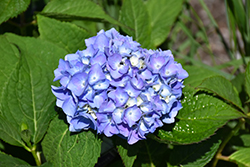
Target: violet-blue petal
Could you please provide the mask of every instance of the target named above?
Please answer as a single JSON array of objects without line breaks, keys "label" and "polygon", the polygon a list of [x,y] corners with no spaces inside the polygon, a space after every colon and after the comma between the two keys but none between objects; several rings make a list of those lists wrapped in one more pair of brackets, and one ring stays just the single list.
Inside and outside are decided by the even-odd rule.
[{"label": "violet-blue petal", "polygon": [[72,116],[72,118],[75,114],[77,106],[76,102],[73,97],[70,96],[70,97],[65,100],[62,106],[62,108],[65,114],[69,116]]},{"label": "violet-blue petal", "polygon": [[137,89],[136,89],[131,85],[130,80],[128,83],[127,81],[126,87],[125,85],[124,89],[130,97],[135,97],[135,98],[139,95],[141,91]]},{"label": "violet-blue petal", "polygon": [[128,124],[129,126],[130,127],[131,127],[141,118],[142,114],[140,109],[135,105],[135,106],[130,107],[126,109],[125,108],[124,115],[124,122]]},{"label": "violet-blue petal", "polygon": [[104,79],[106,78],[105,75],[102,70],[101,66],[98,64],[94,64],[91,68],[89,73],[88,80],[89,84],[92,85],[99,81]]},{"label": "violet-blue petal", "polygon": [[105,80],[101,80],[94,84],[93,87],[95,90],[106,90],[109,86],[110,81],[107,79],[103,79]]},{"label": "violet-blue petal", "polygon": [[86,73],[82,72],[83,73],[78,73],[73,76],[70,81],[68,85],[68,90],[69,88],[72,92],[73,93],[77,96],[80,96],[83,92],[87,86],[87,82],[88,76]]}]

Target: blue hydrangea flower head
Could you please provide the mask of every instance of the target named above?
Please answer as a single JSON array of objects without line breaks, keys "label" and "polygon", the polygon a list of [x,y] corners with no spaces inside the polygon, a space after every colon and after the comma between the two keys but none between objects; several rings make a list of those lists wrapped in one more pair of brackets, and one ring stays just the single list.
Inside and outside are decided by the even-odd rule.
[{"label": "blue hydrangea flower head", "polygon": [[146,136],[165,124],[173,123],[178,112],[182,108],[180,100],[182,94],[183,80],[188,77],[188,73],[182,68],[181,64],[174,61],[174,58],[170,50],[165,51],[159,50],[149,50],[142,48],[138,42],[133,41],[131,37],[121,35],[113,28],[107,31],[102,30],[95,36],[85,40],[87,48],[82,51],[78,51],[74,54],[70,54],[66,55],[64,60],[60,58],[58,67],[54,72],[55,76],[54,81],[60,80],[60,87],[52,86],[52,91],[57,99],[56,105],[61,108],[66,115],[69,125],[69,130],[73,132],[78,132],[82,130],[94,129],[100,134],[104,134],[108,137],[116,135],[126,138],[129,144],[133,144],[140,140],[146,139]]}]

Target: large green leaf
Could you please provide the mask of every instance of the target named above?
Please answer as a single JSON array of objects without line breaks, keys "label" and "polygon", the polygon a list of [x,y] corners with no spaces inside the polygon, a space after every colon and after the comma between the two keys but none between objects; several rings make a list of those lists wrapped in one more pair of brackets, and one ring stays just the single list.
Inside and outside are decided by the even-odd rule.
[{"label": "large green leaf", "polygon": [[46,5],[42,12],[45,14],[48,14],[52,16],[71,16],[80,17],[88,19],[88,18],[97,19],[103,19],[111,23],[120,25],[120,23],[119,22],[108,15],[107,15],[101,7],[95,3],[89,0],[54,0],[52,1]]},{"label": "large green leaf", "polygon": [[211,138],[207,140],[197,144],[197,143],[190,145],[180,146],[176,146],[174,147],[173,152],[170,156],[170,161],[168,162],[172,165],[170,166],[180,166],[180,165],[184,167],[202,167],[206,165],[207,163],[211,161],[218,149],[220,145],[221,141],[218,137],[217,135],[216,135]]},{"label": "large green leaf", "polygon": [[229,159],[232,161],[236,161],[238,163],[243,165],[247,167],[250,167],[250,148],[243,148],[235,152],[231,155],[230,155]]},{"label": "large green leaf", "polygon": [[23,166],[21,167],[31,166],[28,163],[20,159],[13,157],[2,152],[0,152],[0,166],[3,167],[20,167]]},{"label": "large green leaf", "polygon": [[176,18],[181,11],[182,10],[182,6],[183,0],[157,0],[157,2],[154,1],[156,0],[148,0],[146,4],[150,18],[150,23],[152,28],[151,37],[152,40],[154,45],[157,46],[161,44],[167,37],[168,36]]},{"label": "large green leaf", "polygon": [[[1,50],[2,54],[1,55],[4,60],[8,60],[1,65],[3,75],[0,76],[0,80],[4,82],[4,87],[1,91],[1,101],[0,112],[2,116],[13,130],[9,132],[7,132],[10,137],[15,131],[15,136],[21,133],[22,130],[28,130],[31,135],[31,143],[38,143],[43,137],[46,132],[50,120],[55,116],[54,105],[55,98],[51,92],[51,85],[53,82],[53,71],[58,65],[58,60],[66,54],[64,50],[48,42],[33,38],[25,37],[21,37],[11,34],[6,34],[0,37],[1,42],[0,43],[9,41],[9,45],[11,45],[13,52],[4,52]],[[9,64],[10,60],[14,60],[18,59],[13,67],[9,69]],[[18,52],[18,58],[16,57]],[[4,141],[8,142],[10,141],[6,140]]]},{"label": "large green leaf", "polygon": [[83,29],[80,28],[74,24],[73,24],[66,22],[62,22],[39,15],[38,14],[37,21],[38,19],[38,24],[40,36],[41,39],[47,40],[67,50],[68,53],[74,53],[78,50],[82,50],[86,48],[84,40],[89,37],[90,37],[90,34]]},{"label": "large green leaf", "polygon": [[12,123],[5,119],[2,115],[2,106],[5,96],[7,93],[7,88],[10,81],[11,83],[11,79],[14,74],[19,62],[19,52],[17,48],[14,44],[10,43],[8,39],[4,36],[0,36],[0,52],[1,56],[0,67],[0,82],[2,86],[0,86],[0,95],[1,93],[0,100],[0,138],[4,140],[4,141],[16,146],[23,146],[25,145],[23,141],[21,140],[20,133],[19,129],[15,129],[12,124]]},{"label": "large green leaf", "polygon": [[[158,136],[162,139],[170,141],[174,143],[184,144],[188,144],[192,143],[199,142],[209,137],[214,134],[217,129],[224,125],[227,121],[231,119],[235,119],[244,116],[242,114],[227,104],[215,97],[211,95],[204,93],[198,93],[194,95],[195,90],[187,85],[183,90],[184,98],[181,102],[183,107],[179,112],[177,116],[176,122],[171,130],[162,130],[164,129],[159,130]],[[170,127],[170,125],[165,125],[166,128]]]},{"label": "large green leaf", "polygon": [[150,48],[151,46],[151,33],[150,22],[147,10],[142,0],[124,0],[122,5],[120,17],[120,22],[127,26],[131,27],[129,28],[123,28],[123,29],[128,35],[132,36],[135,41],[139,42],[142,46],[143,47]]},{"label": "large green leaf", "polygon": [[101,152],[101,141],[97,137],[92,131],[84,131],[77,134],[72,134],[68,129],[68,125],[62,120],[56,117],[50,124],[47,134],[42,142],[43,150],[47,161],[51,162],[55,166],[76,167],[84,167],[88,166],[89,167],[94,166]]},{"label": "large green leaf", "polygon": [[30,0],[1,0],[0,3],[0,24],[5,21],[6,21],[10,18],[15,17],[19,14],[27,9],[30,3]]},{"label": "large green leaf", "polygon": [[240,98],[239,99],[239,94],[237,90],[232,84],[232,83],[223,77],[219,76],[214,76],[209,78],[208,78],[203,81],[197,88],[202,89],[208,90],[216,94],[222,98],[237,106],[237,107],[243,111],[245,110],[242,108],[242,104]]}]

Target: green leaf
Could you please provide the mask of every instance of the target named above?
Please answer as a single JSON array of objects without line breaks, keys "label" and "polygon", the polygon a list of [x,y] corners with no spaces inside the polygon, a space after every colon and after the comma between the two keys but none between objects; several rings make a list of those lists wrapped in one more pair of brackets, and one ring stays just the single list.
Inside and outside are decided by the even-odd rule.
[{"label": "green leaf", "polygon": [[169,35],[172,25],[173,27],[174,22],[181,11],[182,10],[182,6],[183,0],[177,0],[179,1],[173,0],[158,0],[157,3],[153,0],[149,0],[146,4],[150,18],[150,22],[152,29],[151,38],[153,42],[154,46],[157,46],[164,42],[167,37]]},{"label": "green leaf", "polygon": [[25,147],[25,143],[22,140],[21,135],[21,131],[19,131],[8,121],[1,115],[0,116],[0,138],[6,142],[12,145],[18,146],[22,146]]},{"label": "green leaf", "polygon": [[79,167],[94,166],[97,160],[100,155],[101,149],[101,142],[92,131],[88,130],[89,131],[84,131],[77,134],[71,133],[68,129],[68,125],[62,120],[56,117],[50,124],[47,134],[42,142],[42,147],[44,152],[45,158],[55,166],[75,167],[75,166]]},{"label": "green leaf", "polygon": [[[184,144],[188,144],[192,143],[199,142],[213,135],[217,129],[224,125],[227,121],[231,119],[235,119],[244,116],[242,114],[227,104],[217,98],[203,92],[198,93],[194,95],[195,90],[188,86],[183,89],[184,99],[182,100],[182,104],[183,108],[179,112],[177,116],[176,122],[172,129],[163,130],[163,129],[159,130],[158,136],[162,139],[175,143]],[[171,128],[171,125],[165,125],[165,128]]]},{"label": "green leaf", "polygon": [[193,87],[196,87],[206,78],[218,75],[219,74],[215,72],[208,69],[202,67],[190,66],[183,66],[184,69],[188,72],[189,76],[189,77],[185,79],[184,83],[185,85],[189,85]]},{"label": "green leaf", "polygon": [[214,93],[224,99],[235,105],[240,109],[243,111],[245,110],[242,108],[242,104],[240,100],[238,91],[237,90],[232,84],[232,83],[223,77],[219,76],[212,76],[214,77],[207,78],[204,80],[203,81],[197,88],[203,90],[208,90]]},{"label": "green leaf", "polygon": [[[8,72],[9,61],[6,61],[1,68],[4,75],[0,75],[0,81],[5,79],[8,81],[4,81],[4,88],[1,93],[1,101],[0,112],[3,118],[6,119],[6,123],[10,124],[9,126],[13,128],[12,132],[9,132],[9,135],[15,131],[15,135],[19,134],[23,130],[21,126],[26,125],[26,130],[29,130],[31,135],[31,142],[35,144],[41,140],[46,132],[49,123],[56,113],[54,110],[55,103],[54,105],[55,98],[51,92],[51,85],[53,82],[53,70],[57,68],[59,59],[63,57],[66,53],[64,50],[48,42],[33,38],[25,37],[21,37],[11,34],[6,34],[1,36],[0,40],[4,42],[9,41],[9,45],[16,47],[14,52],[7,54],[5,53],[1,54],[4,60],[8,58],[12,60],[17,59],[16,50],[18,53],[18,60],[15,64],[15,67],[11,69],[13,71]],[[5,68],[8,73],[5,74]]]},{"label": "green leaf", "polygon": [[72,16],[84,18],[89,19],[87,18],[96,19],[102,19],[114,24],[121,25],[119,22],[108,15],[107,15],[101,7],[95,3],[89,0],[54,0],[52,1],[46,5],[42,12],[42,14],[48,14],[51,16]]},{"label": "green leaf", "polygon": [[2,152],[0,152],[0,166],[3,167],[18,167],[31,166],[28,163],[20,159],[13,157]]},{"label": "green leaf", "polygon": [[166,157],[168,157],[168,153],[171,151],[168,149],[168,145],[156,142],[156,141],[149,138],[145,139],[147,140],[139,141],[138,145],[139,143],[140,145],[139,152],[137,156],[137,159],[135,160],[134,167],[166,167],[166,161],[167,161]]},{"label": "green leaf", "polygon": [[145,48],[150,48],[151,46],[151,33],[150,22],[146,7],[145,6],[142,1],[143,0],[124,0],[122,6],[120,16],[120,22],[129,27],[131,28],[123,28],[123,29],[128,35],[132,36],[134,40],[138,42]]},{"label": "green leaf", "polygon": [[250,148],[243,148],[235,152],[231,155],[229,157],[230,160],[233,161],[237,162],[237,163],[245,165],[246,167],[250,167],[250,160],[249,162],[250,156]]},{"label": "green leaf", "polygon": [[171,153],[169,163],[173,166],[180,166],[180,165],[184,167],[202,167],[206,165],[207,163],[211,161],[218,149],[221,143],[221,141],[216,134],[215,136],[213,136],[209,139],[200,143],[197,144],[197,143],[190,145],[178,146],[174,146],[173,153]]},{"label": "green leaf", "polygon": [[249,62],[246,69],[245,80],[245,85],[246,91],[249,97],[250,97],[250,64]]},{"label": "green leaf", "polygon": [[30,3],[30,0],[17,0],[19,1],[13,0],[1,0],[0,3],[0,24],[5,21],[6,21],[10,18],[15,17],[19,14],[27,9]]},{"label": "green leaf", "polygon": [[83,29],[80,28],[74,24],[73,24],[66,22],[61,22],[54,19],[49,18],[39,15],[38,14],[37,20],[39,29],[40,37],[41,39],[49,41],[67,50],[68,53],[74,53],[78,50],[82,50],[86,48],[84,40],[89,37],[90,37],[90,34]]},{"label": "green leaf", "polygon": [[117,138],[115,143],[119,154],[122,160],[125,167],[132,167],[134,162],[137,157],[137,153],[139,152],[139,143],[137,143],[133,145],[129,145],[127,142],[127,140],[124,140],[120,138]]}]

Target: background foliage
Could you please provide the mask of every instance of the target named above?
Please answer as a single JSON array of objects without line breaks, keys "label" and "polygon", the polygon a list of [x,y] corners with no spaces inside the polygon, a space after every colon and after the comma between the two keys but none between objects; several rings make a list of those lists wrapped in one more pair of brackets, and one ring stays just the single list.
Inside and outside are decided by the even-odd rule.
[{"label": "background foliage", "polygon": [[[203,0],[199,0],[199,5],[205,12],[211,24],[207,27],[188,0],[72,0],[1,0],[0,5],[0,86],[0,166],[18,166],[22,167],[39,166],[49,167],[54,166],[124,166],[128,167],[137,166],[186,166],[198,167],[205,166],[250,166],[250,123],[249,119],[250,75],[249,57],[250,53],[250,28],[249,24],[250,12],[250,5],[248,1],[236,0],[225,0],[222,7],[226,9],[226,19],[230,37],[228,42],[223,36],[218,25],[206,4]],[[175,123],[162,127],[153,134],[148,135],[146,140],[140,141],[133,145],[128,145],[126,141],[118,137],[106,138],[90,130],[75,134],[69,132],[65,117],[61,110],[55,107],[55,100],[50,87],[53,83],[53,70],[57,68],[59,59],[70,53],[85,49],[85,39],[95,35],[101,29],[107,30],[114,27],[123,34],[131,36],[145,48],[153,49],[160,48],[164,50],[170,49],[178,60],[188,72],[189,76],[185,81],[182,100],[183,108],[179,112]],[[228,61],[219,65],[216,60],[220,57],[211,48],[212,42],[209,38],[211,34],[217,36],[224,48],[228,57]],[[212,65],[204,64],[204,56],[211,61]]]}]

